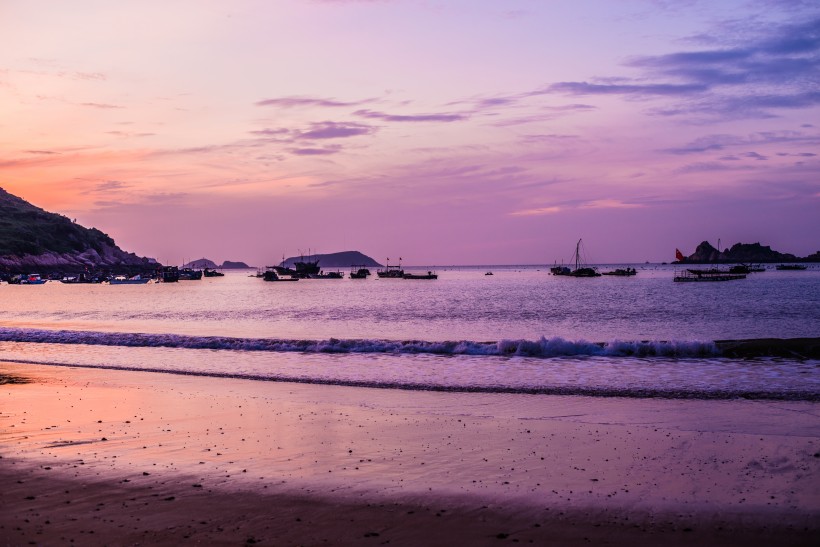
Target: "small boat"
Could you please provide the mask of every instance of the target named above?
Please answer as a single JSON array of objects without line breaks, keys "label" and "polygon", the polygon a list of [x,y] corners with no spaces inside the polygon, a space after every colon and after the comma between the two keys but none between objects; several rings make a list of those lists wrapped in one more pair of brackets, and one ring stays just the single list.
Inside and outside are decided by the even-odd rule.
[{"label": "small boat", "polygon": [[272,267],[278,275],[282,275],[300,278],[307,278],[313,275],[320,274],[320,268],[319,263],[320,259],[310,260],[310,255],[306,260],[304,256],[300,256],[300,261],[294,261],[292,268],[287,266],[283,254],[283,259],[279,266],[274,266]]},{"label": "small boat", "polygon": [[24,285],[40,285],[45,284],[48,280],[42,278],[39,274],[30,274],[26,275],[21,275],[19,279],[19,284]]},{"label": "small boat", "polygon": [[389,265],[389,257],[387,260],[387,264],[384,269],[377,270],[377,275],[379,278],[383,278],[400,279],[404,277],[404,271],[401,267],[401,257],[398,266],[393,266]]},{"label": "small boat", "polygon": [[372,274],[369,269],[362,265],[352,265],[351,270],[349,276],[352,279],[365,279]]},{"label": "small boat", "polygon": [[494,275],[492,271],[489,271],[484,274],[486,276],[490,276]]},{"label": "small boat", "polygon": [[284,277],[278,274],[276,267],[271,267],[266,270],[263,275],[263,280],[268,282],[291,281],[298,281],[300,278],[291,276],[287,277]]},{"label": "small boat", "polygon": [[708,270],[688,269],[680,273],[675,273],[674,282],[713,282],[737,280],[746,278],[746,274],[730,273],[726,271],[721,271],[716,269]]},{"label": "small boat", "polygon": [[620,268],[616,268],[615,270],[606,272],[602,272],[601,275],[614,276],[635,276],[637,273],[635,268],[628,267],[624,269]]},{"label": "small boat", "polygon": [[734,273],[736,274],[741,273],[746,274],[754,272],[764,272],[766,268],[764,268],[759,265],[746,264],[743,263],[736,265],[729,268],[729,273]]},{"label": "small boat", "polygon": [[209,268],[205,268],[203,271],[203,276],[206,277],[223,277],[225,274],[214,269]]},{"label": "small boat", "polygon": [[601,275],[596,268],[584,265],[580,256],[580,249],[582,242],[580,238],[576,244],[576,248],[572,258],[575,265],[575,270],[563,265],[551,267],[550,270],[553,275],[561,276],[582,277],[600,277]]},{"label": "small boat", "polygon": [[403,279],[429,280],[433,280],[438,278],[437,274],[427,270],[427,274],[422,274],[404,273]]},{"label": "small boat", "polygon": [[801,264],[780,264],[776,266],[776,270],[785,271],[799,271],[806,270],[808,266]]},{"label": "small boat", "polygon": [[162,268],[161,274],[161,278],[162,282],[178,282],[180,278],[179,271],[178,267],[174,266],[166,266]]},{"label": "small boat", "polygon": [[114,285],[130,285],[145,284],[153,281],[149,278],[140,276],[141,275],[136,275],[130,278],[125,276],[119,275],[121,276],[116,276],[108,281],[109,284]]},{"label": "small boat", "polygon": [[343,273],[339,271],[335,271],[327,272],[321,271],[316,274],[310,274],[308,277],[311,279],[343,279],[344,277]]},{"label": "small boat", "polygon": [[179,280],[201,280],[204,273],[200,270],[195,270],[192,268],[184,268],[181,270],[179,270]]}]

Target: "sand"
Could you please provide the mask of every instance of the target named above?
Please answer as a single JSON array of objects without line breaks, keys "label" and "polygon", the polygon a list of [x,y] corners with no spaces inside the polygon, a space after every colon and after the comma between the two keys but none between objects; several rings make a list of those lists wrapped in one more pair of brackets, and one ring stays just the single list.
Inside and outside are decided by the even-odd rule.
[{"label": "sand", "polygon": [[816,545],[820,537],[820,404],[803,402],[661,400],[524,395],[438,393],[295,384],[0,362],[0,374],[27,378],[31,382],[0,384],[0,545],[260,544],[265,545],[496,545],[510,543],[549,545]]}]

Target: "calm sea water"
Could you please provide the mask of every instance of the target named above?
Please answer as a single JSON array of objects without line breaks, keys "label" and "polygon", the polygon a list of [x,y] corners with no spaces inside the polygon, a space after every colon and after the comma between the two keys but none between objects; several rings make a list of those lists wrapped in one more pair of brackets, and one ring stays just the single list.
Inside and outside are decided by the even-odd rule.
[{"label": "calm sea water", "polygon": [[392,388],[595,394],[625,396],[750,397],[820,400],[820,361],[776,358],[736,360],[720,357],[712,341],[722,339],[820,337],[820,268],[799,272],[769,270],[738,281],[719,283],[674,283],[672,266],[644,265],[633,278],[607,277],[583,279],[550,276],[547,267],[438,267],[439,280],[303,280],[293,283],[268,283],[237,270],[223,277],[167,284],[129,285],[67,285],[53,282],[38,286],[0,285],[0,360],[80,366],[97,366],[232,378],[321,382]]}]

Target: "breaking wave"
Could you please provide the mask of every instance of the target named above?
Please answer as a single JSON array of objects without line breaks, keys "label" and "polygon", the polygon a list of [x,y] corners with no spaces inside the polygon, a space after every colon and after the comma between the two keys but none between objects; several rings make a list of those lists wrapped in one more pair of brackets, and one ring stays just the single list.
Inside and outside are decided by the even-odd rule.
[{"label": "breaking wave", "polygon": [[567,356],[658,357],[688,358],[718,356],[722,353],[714,342],[690,341],[628,341],[616,340],[605,342],[570,341],[559,337],[543,337],[538,340],[460,341],[387,340],[379,339],[339,339],[313,340],[193,336],[171,334],[117,333],[88,331],[0,328],[0,341],[11,342],[74,344],[132,347],[153,347],[274,352],[412,354],[528,357],[533,358],[547,358]]}]

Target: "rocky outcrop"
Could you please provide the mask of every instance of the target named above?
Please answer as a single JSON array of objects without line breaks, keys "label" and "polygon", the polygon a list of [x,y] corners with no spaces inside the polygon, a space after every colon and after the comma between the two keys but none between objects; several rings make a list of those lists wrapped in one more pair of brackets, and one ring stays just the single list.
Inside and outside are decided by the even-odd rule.
[{"label": "rocky outcrop", "polygon": [[0,272],[12,273],[47,272],[63,272],[68,273],[106,269],[124,272],[140,272],[154,269],[160,265],[154,260],[123,251],[108,235],[94,228],[86,228],[61,215],[47,212],[0,188]]},{"label": "rocky outcrop", "polygon": [[194,260],[183,265],[184,268],[202,269],[207,268],[212,269],[216,269],[217,267],[216,263],[206,258],[202,258],[200,259]]},{"label": "rocky outcrop", "polygon": [[243,262],[237,261],[224,261],[220,268],[225,269],[248,269],[252,267]]},{"label": "rocky outcrop", "polygon": [[360,265],[366,267],[379,267],[383,266],[370,257],[358,251],[346,251],[337,253],[321,254],[299,257],[291,257],[284,260],[283,266],[292,267],[296,261],[308,260],[312,261],[319,260],[319,264],[321,268],[337,268],[342,267],[346,268],[355,265]]},{"label": "rocky outcrop", "polygon": [[776,252],[768,246],[764,246],[759,243],[746,244],[737,243],[721,252],[706,241],[704,241],[697,246],[695,252],[680,262],[689,263],[760,263],[816,261],[820,260],[820,252],[805,258],[799,258],[792,254]]}]

